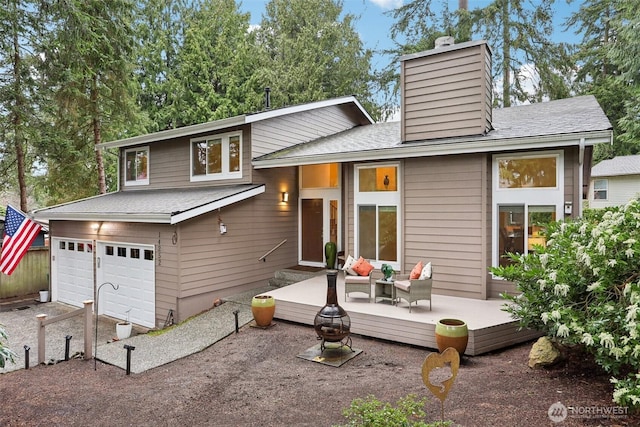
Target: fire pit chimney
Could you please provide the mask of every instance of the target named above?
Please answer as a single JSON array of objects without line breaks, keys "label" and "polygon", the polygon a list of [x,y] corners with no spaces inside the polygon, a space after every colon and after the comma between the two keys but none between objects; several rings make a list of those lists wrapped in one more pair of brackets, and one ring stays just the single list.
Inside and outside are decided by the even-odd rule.
[{"label": "fire pit chimney", "polygon": [[327,280],[328,284],[326,305],[317,313],[314,322],[314,327],[319,339],[322,340],[321,350],[324,351],[326,342],[339,342],[353,350],[351,346],[350,329],[350,318],[346,311],[338,304],[337,297],[337,270],[327,270]]}]

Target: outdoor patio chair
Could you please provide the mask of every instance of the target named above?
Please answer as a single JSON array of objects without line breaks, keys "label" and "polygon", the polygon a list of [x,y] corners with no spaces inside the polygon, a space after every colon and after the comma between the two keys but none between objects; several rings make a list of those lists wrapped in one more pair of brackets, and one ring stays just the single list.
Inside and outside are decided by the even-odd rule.
[{"label": "outdoor patio chair", "polygon": [[409,310],[411,313],[411,303],[416,302],[420,300],[429,300],[429,309],[431,312],[432,276],[423,280],[415,279],[409,279],[409,275],[404,275],[402,276],[398,276],[394,282],[395,294],[398,303],[400,299],[405,299],[409,304]]},{"label": "outdoor patio chair", "polygon": [[371,298],[371,283],[372,271],[367,276],[353,275],[349,274],[345,272],[345,299],[348,298],[351,292],[359,292],[366,293],[370,301]]},{"label": "outdoor patio chair", "polygon": [[371,296],[371,282],[372,274],[374,269],[372,265],[361,257],[356,261],[350,254],[345,263],[343,268],[345,275],[345,301],[351,292],[359,292],[366,293],[370,302]]}]

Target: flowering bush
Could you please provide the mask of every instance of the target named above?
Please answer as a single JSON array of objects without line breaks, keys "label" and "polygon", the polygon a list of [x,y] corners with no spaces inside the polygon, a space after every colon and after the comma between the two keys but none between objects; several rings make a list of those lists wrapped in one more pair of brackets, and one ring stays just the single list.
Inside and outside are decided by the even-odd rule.
[{"label": "flowering bush", "polygon": [[546,247],[536,246],[536,251],[527,255],[510,254],[513,265],[491,269],[493,274],[515,283],[520,293],[516,295],[502,295],[509,301],[505,308],[524,327],[540,330],[560,343],[568,345],[580,345],[593,354],[597,363],[613,376],[614,389],[613,400],[620,405],[640,407],[640,200],[633,200],[623,207],[587,211],[583,219],[549,224],[546,233],[548,239]]}]

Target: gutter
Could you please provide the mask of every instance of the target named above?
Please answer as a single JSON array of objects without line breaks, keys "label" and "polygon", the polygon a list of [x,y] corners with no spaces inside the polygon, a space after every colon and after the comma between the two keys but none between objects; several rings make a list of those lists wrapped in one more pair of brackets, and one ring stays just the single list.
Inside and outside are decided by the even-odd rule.
[{"label": "gutter", "polygon": [[536,149],[557,148],[580,145],[582,140],[587,145],[592,145],[609,142],[611,138],[611,130],[578,134],[571,134],[571,138],[559,139],[558,135],[504,140],[498,139],[494,140],[443,142],[439,143],[429,142],[407,143],[388,148],[353,152],[342,152],[304,156],[258,160],[252,160],[252,164],[255,169],[261,169],[277,167],[283,167],[334,162],[351,162],[428,157],[462,154],[470,154],[503,151],[516,151]]}]

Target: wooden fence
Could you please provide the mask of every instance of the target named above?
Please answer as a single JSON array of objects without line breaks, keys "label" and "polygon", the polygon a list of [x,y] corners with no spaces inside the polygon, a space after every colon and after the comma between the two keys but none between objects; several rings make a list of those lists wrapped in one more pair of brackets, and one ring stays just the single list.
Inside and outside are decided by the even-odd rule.
[{"label": "wooden fence", "polygon": [[20,262],[13,274],[9,276],[0,273],[0,299],[19,297],[35,294],[42,290],[49,290],[49,273],[50,259],[48,247],[30,248]]}]

